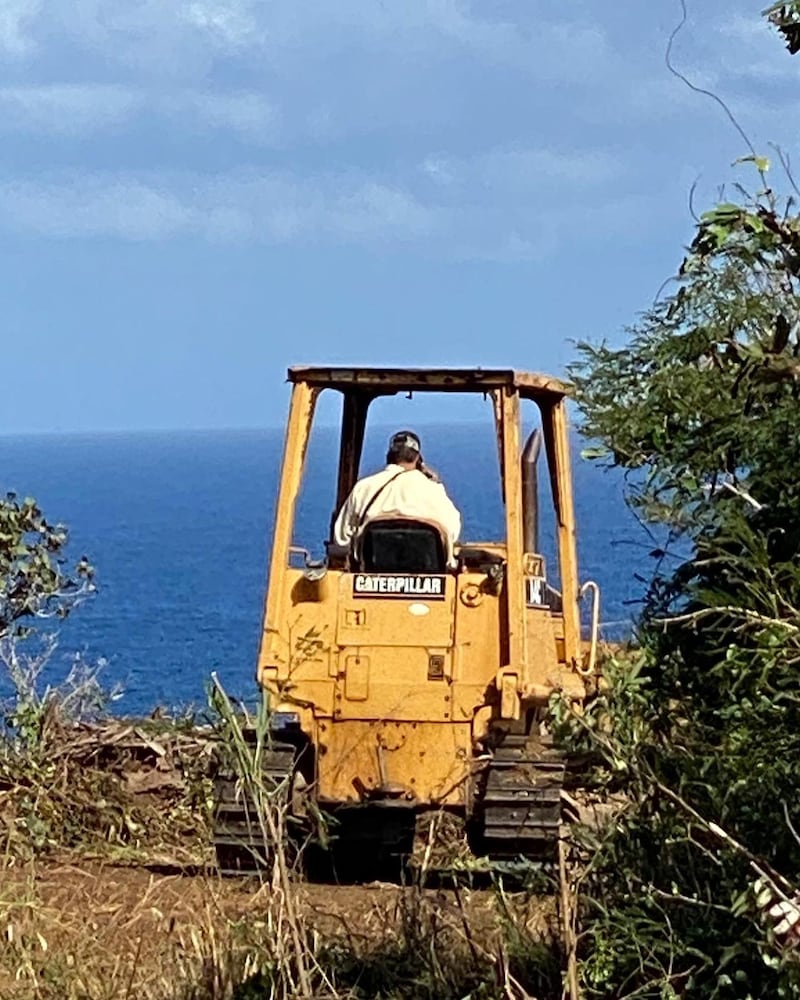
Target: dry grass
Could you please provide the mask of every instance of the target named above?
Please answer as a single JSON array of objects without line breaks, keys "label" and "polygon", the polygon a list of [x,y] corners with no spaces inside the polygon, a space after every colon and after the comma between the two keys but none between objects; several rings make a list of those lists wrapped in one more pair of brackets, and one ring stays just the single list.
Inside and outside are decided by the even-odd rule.
[{"label": "dry grass", "polygon": [[231,996],[235,987],[253,970],[254,940],[248,940],[265,926],[256,900],[247,892],[239,897],[219,890],[211,880],[147,875],[142,872],[79,864],[45,865],[39,860],[22,872],[5,871],[0,902],[0,921],[6,935],[0,965],[0,997],[102,1000],[113,997],[160,998],[184,997],[213,998]]}]

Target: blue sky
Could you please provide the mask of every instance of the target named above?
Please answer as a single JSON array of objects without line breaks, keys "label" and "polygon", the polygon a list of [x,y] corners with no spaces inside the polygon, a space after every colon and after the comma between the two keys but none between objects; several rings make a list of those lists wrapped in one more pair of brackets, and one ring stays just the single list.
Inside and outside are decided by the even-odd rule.
[{"label": "blue sky", "polygon": [[[74,0],[1,0],[0,9],[0,284],[4,309],[0,432],[273,426],[283,421],[287,396],[282,376],[290,363],[500,365],[560,372],[574,353],[570,340],[587,337],[617,341],[675,268],[691,232],[687,191],[696,180],[699,209],[714,201],[743,145],[718,108],[673,80],[664,67],[665,40],[681,16],[678,0],[573,0]],[[800,67],[761,20],[759,0],[688,0],[690,17],[674,48],[680,70],[726,99],[761,151],[775,140],[790,150],[798,126],[797,77]]]}]

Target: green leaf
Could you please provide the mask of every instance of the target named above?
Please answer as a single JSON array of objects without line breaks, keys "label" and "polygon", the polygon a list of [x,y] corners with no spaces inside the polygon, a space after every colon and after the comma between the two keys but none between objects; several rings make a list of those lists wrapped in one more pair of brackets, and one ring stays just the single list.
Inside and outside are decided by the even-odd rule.
[{"label": "green leaf", "polygon": [[765,174],[770,168],[771,164],[769,158],[752,154],[737,158],[734,162],[734,165],[745,163],[753,163],[758,171]]}]

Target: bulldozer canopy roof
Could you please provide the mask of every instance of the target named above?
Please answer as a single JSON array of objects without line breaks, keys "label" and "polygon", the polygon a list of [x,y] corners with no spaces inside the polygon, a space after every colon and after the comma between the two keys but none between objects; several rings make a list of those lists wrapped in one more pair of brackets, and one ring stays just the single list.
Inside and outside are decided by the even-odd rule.
[{"label": "bulldozer canopy roof", "polygon": [[548,375],[504,369],[393,368],[384,368],[295,366],[288,370],[288,380],[294,383],[303,382],[316,387],[337,389],[344,392],[362,390],[371,395],[391,394],[400,391],[439,392],[486,392],[498,389],[510,389],[518,391],[525,398],[548,400],[552,402],[571,393],[570,384]]}]

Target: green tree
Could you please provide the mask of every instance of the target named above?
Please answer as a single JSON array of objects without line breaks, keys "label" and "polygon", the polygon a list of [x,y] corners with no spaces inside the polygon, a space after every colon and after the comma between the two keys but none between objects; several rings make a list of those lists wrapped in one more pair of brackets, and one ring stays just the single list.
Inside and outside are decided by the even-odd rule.
[{"label": "green tree", "polygon": [[786,2],[779,1],[773,4],[764,12],[768,19],[777,29],[783,35],[790,53],[794,54],[800,51],[800,0],[790,0]]},{"label": "green tree", "polygon": [[[675,282],[630,331],[624,348],[582,342],[572,372],[588,438],[604,446],[606,463],[627,470],[628,499],[643,521],[660,526],[666,537],[637,628],[638,651],[611,667],[612,686],[583,718],[570,720],[576,740],[602,752],[608,766],[603,779],[623,789],[629,804],[600,844],[583,881],[586,915],[594,935],[583,955],[584,986],[591,997],[800,997],[800,949],[764,915],[764,907],[793,895],[800,884],[800,775],[800,304],[800,221],[793,193],[782,196],[769,185],[770,163],[754,155],[746,157],[758,181],[753,192],[736,185],[735,198],[702,215]],[[765,12],[794,52],[800,45],[800,4],[778,4]],[[668,549],[682,555],[675,562],[663,557]],[[795,180],[784,170],[788,190]]]},{"label": "green tree", "polygon": [[0,503],[0,637],[14,633],[21,635],[29,631],[35,619],[66,617],[75,605],[94,591],[93,568],[84,556],[72,570],[66,568],[65,553],[69,533],[63,525],[49,522],[33,499],[29,498],[20,501],[14,493],[8,493]]},{"label": "green tree", "polygon": [[[756,910],[748,911],[741,897],[761,871],[782,873],[778,886],[791,887],[800,876],[800,848],[786,817],[799,826],[797,761],[800,757],[800,463],[800,256],[794,247],[800,221],[768,191],[744,206],[724,205],[703,216],[673,291],[643,317],[623,349],[583,343],[572,371],[588,436],[606,444],[609,463],[629,470],[629,498],[643,520],[659,524],[688,544],[690,554],[673,571],[656,574],[637,630],[641,648],[632,667],[621,666],[615,684],[578,729],[603,751],[633,803],[596,860],[592,892],[603,918],[597,933],[605,947],[593,950],[586,967],[589,985],[599,995],[616,995],[614,984],[627,983],[624,995],[661,996],[667,985],[681,996],[800,996],[800,965],[776,957]],[[709,824],[728,832],[746,851],[731,846]]]}]

